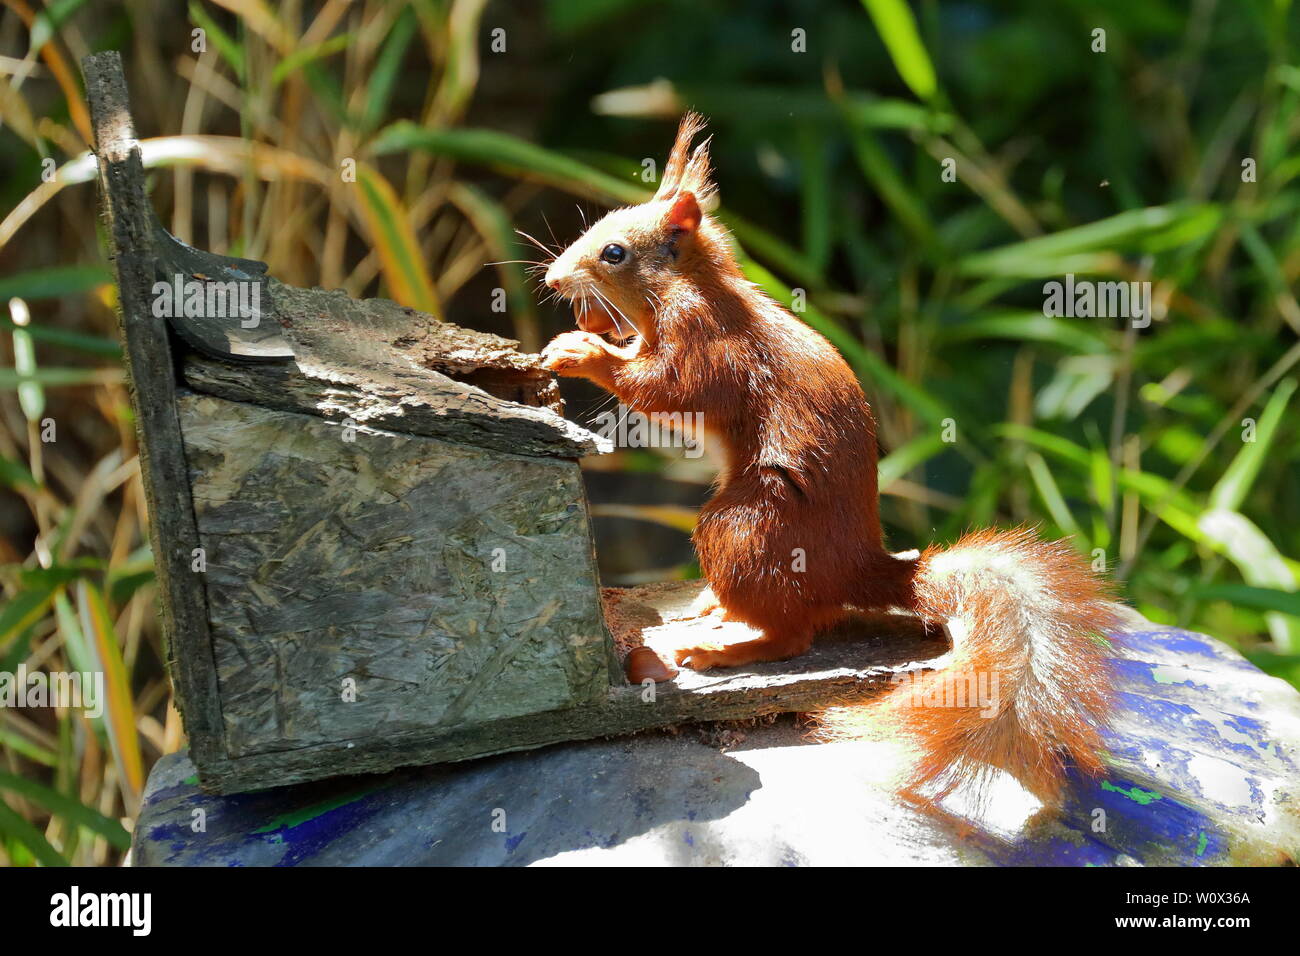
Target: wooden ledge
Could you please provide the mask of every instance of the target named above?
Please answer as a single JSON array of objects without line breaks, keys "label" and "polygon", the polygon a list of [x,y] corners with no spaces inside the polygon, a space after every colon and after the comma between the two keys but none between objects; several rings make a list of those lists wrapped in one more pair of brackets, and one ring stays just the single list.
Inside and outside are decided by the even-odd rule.
[{"label": "wooden ledge", "polygon": [[[834,630],[818,636],[811,650],[792,660],[763,663],[698,672],[683,667],[674,679],[659,685],[659,692],[705,697],[730,692],[766,694],[778,701],[791,693],[819,705],[830,702],[838,692],[857,692],[863,684],[879,684],[897,673],[918,669],[949,650],[945,634],[932,630],[928,634],[918,619],[897,614],[855,615]],[[695,616],[690,608],[706,585],[700,580],[601,590],[606,620],[621,656],[642,644],[653,649],[663,660],[671,660],[674,649],[706,643],[735,643],[755,639],[760,633],[744,624],[724,621],[717,615]]]}]

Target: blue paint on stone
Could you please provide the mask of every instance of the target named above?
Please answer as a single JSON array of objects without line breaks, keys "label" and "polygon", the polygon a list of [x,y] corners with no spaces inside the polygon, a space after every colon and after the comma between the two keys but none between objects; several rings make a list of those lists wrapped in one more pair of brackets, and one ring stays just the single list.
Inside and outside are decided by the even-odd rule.
[{"label": "blue paint on stone", "polygon": [[[950,825],[880,804],[857,790],[828,792],[820,783],[822,760],[830,780],[845,752],[836,745],[807,745],[794,722],[749,730],[745,748],[809,747],[794,764],[800,771],[763,770],[700,743],[691,735],[644,734],[620,740],[590,741],[371,778],[381,788],[355,799],[356,777],[224,798],[205,795],[186,779],[194,772],[184,755],[170,755],[154,767],[135,835],[134,860],[143,865],[529,864],[576,851],[596,851],[585,859],[618,861],[626,844],[648,834],[659,840],[638,841],[637,862],[654,846],[668,863],[714,862],[816,864],[837,853],[869,864],[922,832],[950,843],[955,861],[1018,865],[1114,866],[1125,857],[1144,864],[1206,865],[1233,861],[1235,833],[1257,831],[1265,813],[1296,802],[1296,740],[1274,738],[1293,723],[1297,705],[1234,690],[1240,677],[1259,673],[1233,651],[1207,637],[1170,630],[1151,630],[1113,637],[1114,647],[1142,659],[1114,658],[1119,716],[1105,737],[1109,773],[1099,782],[1071,773],[1066,807],[1054,823],[1032,826],[1013,841],[960,821]],[[1241,805],[1225,805],[1207,793],[1198,774],[1207,758],[1225,762],[1206,765],[1237,774]],[[847,848],[826,840],[805,847],[805,833],[818,834],[817,813],[828,828],[869,822],[871,837]],[[484,822],[492,807],[507,807],[519,832],[503,840]],[[346,801],[299,823],[257,833],[271,820],[288,819],[335,800]],[[205,810],[208,833],[191,832],[192,811]],[[1105,830],[1092,831],[1098,809],[1104,813]],[[1278,859],[1296,855],[1293,847],[1277,847]],[[1276,719],[1279,706],[1293,717]],[[761,804],[752,795],[767,788]]]}]

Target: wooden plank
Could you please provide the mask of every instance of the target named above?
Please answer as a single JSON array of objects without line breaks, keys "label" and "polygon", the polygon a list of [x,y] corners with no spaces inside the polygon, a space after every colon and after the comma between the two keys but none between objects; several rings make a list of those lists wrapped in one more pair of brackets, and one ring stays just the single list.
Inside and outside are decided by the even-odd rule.
[{"label": "wooden plank", "polygon": [[156,221],[145,193],[142,161],[133,126],[121,60],[115,51],[88,56],[83,63],[99,168],[102,213],[119,285],[119,330],[123,342],[129,388],[136,423],[142,478],[150,516],[150,535],[158,581],[161,624],[167,648],[168,666],[196,760],[220,759],[219,740],[222,719],[209,633],[206,596],[190,567],[199,544],[175,403],[175,369],[165,320],[154,315],[149,292],[156,276],[152,239]]},{"label": "wooden plank", "polygon": [[267,283],[272,321],[280,326],[293,354],[292,361],[276,364],[234,364],[195,354],[187,356],[182,367],[186,385],[223,398],[319,416],[337,423],[350,422],[512,453],[553,458],[574,458],[610,449],[610,442],[561,417],[562,408],[552,375],[538,365],[539,357],[518,352],[512,340],[459,328],[381,299],[356,300],[339,291],[295,289],[271,279]]},{"label": "wooden plank", "polygon": [[182,394],[180,408],[186,455],[191,466],[198,532],[208,560],[207,586],[227,752],[232,758],[345,740],[361,751],[370,740],[404,732],[442,733],[445,728],[599,702],[609,690],[613,651],[603,623],[582,480],[577,462],[521,456],[362,427],[349,437],[318,418],[195,394]]}]

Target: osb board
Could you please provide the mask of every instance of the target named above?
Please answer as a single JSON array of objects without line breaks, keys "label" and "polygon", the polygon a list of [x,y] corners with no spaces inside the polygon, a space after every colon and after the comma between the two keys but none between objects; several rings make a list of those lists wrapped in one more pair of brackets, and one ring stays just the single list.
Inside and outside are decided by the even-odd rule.
[{"label": "osb board", "polygon": [[178,398],[200,542],[206,553],[206,585],[227,755],[234,757],[469,725],[595,702],[608,691],[609,651],[600,615],[581,478],[575,462],[514,456],[419,437],[361,428],[345,441],[343,429],[317,418],[191,393]]}]

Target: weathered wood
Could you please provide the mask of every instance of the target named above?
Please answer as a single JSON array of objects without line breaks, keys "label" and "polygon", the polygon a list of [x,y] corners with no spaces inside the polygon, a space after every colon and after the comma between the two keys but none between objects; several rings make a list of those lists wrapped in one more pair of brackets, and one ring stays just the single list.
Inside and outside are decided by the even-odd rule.
[{"label": "weathered wood", "polygon": [[444,733],[449,727],[597,703],[605,698],[615,663],[601,616],[581,474],[573,461],[524,457],[369,428],[350,434],[315,417],[187,393],[179,398],[182,428],[191,473],[199,536],[207,558],[206,584],[228,755],[233,758],[343,741],[363,749],[369,739],[411,732]]},{"label": "weathered wood", "polygon": [[120,57],[115,51],[88,56],[83,64],[95,138],[105,230],[118,277],[120,333],[123,339],[128,382],[139,442],[142,480],[151,519],[149,527],[160,595],[160,616],[176,698],[186,714],[186,727],[196,761],[218,759],[221,724],[220,700],[208,626],[206,594],[190,569],[194,550],[199,546],[175,402],[175,372],[165,322],[153,314],[149,293],[154,281],[153,213],[145,194],[142,162],[132,123]]},{"label": "weathered wood", "polygon": [[517,353],[513,340],[465,330],[382,299],[356,300],[341,292],[296,289],[269,279],[267,284],[270,318],[281,327],[293,360],[275,364],[235,364],[192,353],[183,363],[184,381],[194,389],[234,400],[320,416],[339,423],[350,422],[518,454],[572,458],[610,448],[607,442],[561,417],[562,406],[551,375],[537,365],[537,357]]},{"label": "weathered wood", "polygon": [[[170,671],[196,763],[211,788],[274,786],[283,780],[274,763],[249,766],[244,757],[337,743],[301,774],[317,778],[362,768],[370,749],[404,732],[430,741],[493,720],[516,719],[603,700],[618,668],[602,620],[583,488],[574,458],[599,448],[603,441],[564,419],[554,378],[508,339],[462,329],[383,300],[356,302],[342,293],[292,289],[266,277],[262,263],[207,254],[181,243],[160,227],[145,196],[143,170],[129,115],[120,58],[112,54],[85,60],[107,223],[121,294],[122,333],[138,429]],[[177,393],[176,364],[188,367],[191,386],[226,396]]]}]

